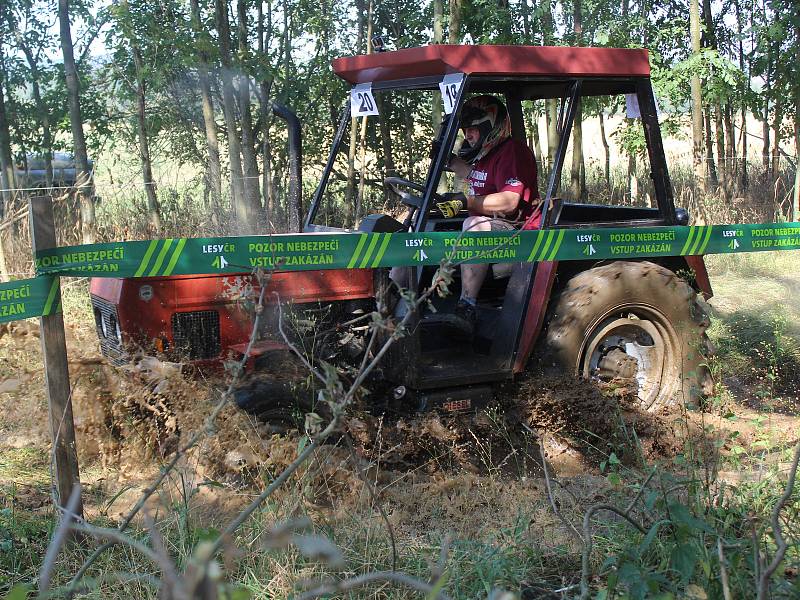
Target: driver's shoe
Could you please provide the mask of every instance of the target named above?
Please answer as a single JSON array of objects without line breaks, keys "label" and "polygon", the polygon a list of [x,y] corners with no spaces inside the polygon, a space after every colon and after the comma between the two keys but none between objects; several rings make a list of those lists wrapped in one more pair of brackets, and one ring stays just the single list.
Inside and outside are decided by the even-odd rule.
[{"label": "driver's shoe", "polygon": [[477,311],[475,306],[463,300],[459,300],[453,312],[441,315],[441,321],[445,324],[456,338],[466,340],[470,340],[474,337],[477,319]]}]

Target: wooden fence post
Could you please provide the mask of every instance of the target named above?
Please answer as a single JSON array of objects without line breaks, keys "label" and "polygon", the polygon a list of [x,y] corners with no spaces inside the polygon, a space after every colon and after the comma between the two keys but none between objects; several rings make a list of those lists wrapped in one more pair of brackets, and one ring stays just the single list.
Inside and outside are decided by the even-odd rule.
[{"label": "wooden fence post", "polygon": [[[59,507],[65,507],[74,486],[80,483],[76,446],[63,315],[59,312],[46,316],[40,317],[40,337],[45,373],[45,379],[48,401],[50,425],[52,440],[52,458],[57,496],[56,501]],[[30,201],[30,228],[33,252],[52,248],[56,246],[56,240],[51,197],[32,197]],[[82,517],[83,513],[82,502],[79,498],[75,514]],[[55,301],[57,307],[61,302],[61,292],[59,287]]]}]

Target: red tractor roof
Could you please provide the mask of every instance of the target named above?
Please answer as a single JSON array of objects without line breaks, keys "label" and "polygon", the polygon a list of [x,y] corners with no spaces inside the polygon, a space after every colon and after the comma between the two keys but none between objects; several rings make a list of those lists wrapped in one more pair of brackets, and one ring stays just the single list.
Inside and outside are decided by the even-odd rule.
[{"label": "red tractor roof", "polygon": [[461,73],[484,76],[506,76],[605,77],[649,77],[650,69],[647,49],[638,49],[488,45],[432,45],[386,52],[338,58],[332,62],[336,74],[351,84],[446,75],[450,73]]}]

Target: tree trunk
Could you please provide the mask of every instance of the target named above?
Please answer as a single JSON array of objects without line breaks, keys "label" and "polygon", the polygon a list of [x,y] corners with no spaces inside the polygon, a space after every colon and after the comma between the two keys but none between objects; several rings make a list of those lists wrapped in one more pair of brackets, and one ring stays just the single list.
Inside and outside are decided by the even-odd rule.
[{"label": "tree trunk", "polygon": [[[529,127],[527,145],[534,150],[534,156],[536,164],[537,173],[543,173],[541,144],[536,107],[534,101],[529,101],[526,111],[528,118]],[[531,9],[527,0],[522,0],[523,31],[525,43],[533,45],[535,43],[534,36],[532,32],[531,15]]]},{"label": "tree trunk", "polygon": [[[800,208],[800,88],[795,87],[794,110],[795,159],[795,174],[792,205],[789,216],[789,222],[796,222]],[[800,23],[795,21],[795,63],[800,60]]]},{"label": "tree trunk", "polygon": [[775,115],[773,123],[773,143],[772,158],[771,175],[773,180],[777,180],[780,176],[780,143],[782,138],[781,131],[781,126],[783,119],[783,106],[781,98],[778,98],[775,106]]},{"label": "tree trunk", "polygon": [[[433,0],[432,4],[433,16],[433,37],[432,44],[441,44],[444,38],[444,11],[443,0]],[[367,38],[367,44],[369,47],[369,35]]]},{"label": "tree trunk", "polygon": [[[714,102],[714,118],[716,129],[717,160],[716,167],[716,174],[713,178],[716,185],[722,187],[724,193],[727,197],[727,171],[725,163],[725,158],[724,137],[721,130],[721,112],[719,99]],[[716,33],[711,6],[711,0],[702,0],[702,15],[705,27],[704,32],[705,42],[706,47],[714,50],[718,50],[718,46]],[[714,169],[713,156],[713,151],[710,150],[711,144],[711,129],[710,118],[711,108],[708,107],[707,117],[708,139],[708,147],[709,145],[708,157],[712,159],[709,163],[709,169]]]},{"label": "tree trunk", "polygon": [[[52,166],[53,152],[52,146],[53,142],[49,119],[49,112],[42,99],[40,85],[40,75],[37,63],[29,46],[19,31],[15,29],[17,46],[24,52],[29,68],[31,76],[31,84],[36,111],[37,118],[42,130],[42,146],[44,150],[43,155],[45,163],[45,170],[46,184],[48,188],[52,188],[53,184],[53,170]],[[9,27],[13,26],[9,16]]]},{"label": "tree trunk", "polygon": [[353,218],[354,212],[354,196],[356,191],[355,178],[355,163],[358,139],[358,124],[359,122],[357,118],[351,119],[348,151],[347,160],[347,177],[345,195],[344,214],[343,214],[345,226],[349,226]]},{"label": "tree trunk", "polygon": [[215,0],[215,18],[219,41],[220,58],[222,67],[223,112],[229,149],[230,174],[231,182],[231,202],[239,233],[248,229],[257,215],[250,214],[249,206],[244,197],[240,138],[237,133],[237,125],[230,46],[230,36],[228,15],[227,0]]},{"label": "tree trunk", "polygon": [[737,156],[737,152],[734,127],[734,117],[731,103],[726,103],[723,108],[723,121],[725,133],[726,155],[729,177],[729,185],[732,189],[738,173]]},{"label": "tree trunk", "polygon": [[[290,82],[292,81],[292,46],[291,29],[289,17],[289,10],[288,1],[285,0],[283,14],[284,35],[283,62],[285,82],[286,82],[283,92],[283,100],[286,105],[289,101]],[[288,232],[300,232],[302,228],[302,188],[298,197],[293,197],[287,192],[285,195],[288,201],[286,207]],[[288,156],[285,164],[289,165]]]},{"label": "tree trunk", "polygon": [[[221,206],[222,189],[221,184],[221,173],[217,123],[215,119],[213,97],[209,77],[209,60],[205,51],[198,49],[196,58],[198,63],[197,67],[204,127],[207,150],[207,166],[206,179],[211,192],[212,204],[212,219],[216,222]],[[202,49],[207,37],[207,33],[203,28],[200,13],[198,0],[191,0],[192,25],[195,33],[195,46]]]},{"label": "tree trunk", "polygon": [[143,77],[143,67],[141,54],[139,48],[132,44],[132,51],[136,75],[137,117],[137,128],[143,180],[147,201],[149,218],[156,232],[160,232],[162,226],[156,190],[156,185],[153,178],[146,123],[146,108],[145,83]]},{"label": "tree trunk", "polygon": [[462,0],[449,0],[449,12],[448,35],[448,44],[459,44],[460,39]]},{"label": "tree trunk", "polygon": [[[575,114],[575,119],[573,127],[573,140],[572,138],[573,149],[571,171],[571,195],[576,200],[582,200],[586,197],[584,162],[582,138],[582,102],[579,100]],[[577,46],[582,46],[582,8],[580,0],[573,0],[573,21],[575,37],[575,42]]]},{"label": "tree trunk", "polygon": [[741,141],[740,145],[741,153],[740,183],[742,190],[746,190],[749,184],[748,159],[748,146],[747,113],[746,105],[743,105],[741,109],[742,130],[741,131]]},{"label": "tree trunk", "polygon": [[[706,176],[706,170],[703,162],[703,123],[702,90],[701,81],[699,75],[693,74],[690,80],[692,115],[693,162],[695,179],[703,191],[707,191],[708,187]],[[690,0],[690,33],[692,49],[692,55],[697,56],[701,51],[701,38],[698,0]]]},{"label": "tree trunk", "polygon": [[[773,59],[771,53],[767,51],[767,63],[764,88],[764,99],[762,129],[762,139],[763,143],[762,152],[762,159],[765,178],[768,182],[771,178],[770,167],[770,128],[769,123],[770,105],[769,94],[771,90],[773,71]],[[762,7],[766,12],[766,0],[762,1]]]},{"label": "tree trunk", "polygon": [[574,201],[579,201],[584,199],[586,194],[585,185],[585,180],[582,176],[583,162],[584,158],[583,154],[582,133],[582,103],[579,98],[573,127],[572,142],[572,156],[571,173],[570,192]]},{"label": "tree trunk", "polygon": [[702,15],[705,27],[704,34],[706,41],[705,46],[712,49],[717,49],[716,32],[714,27],[713,16],[711,8],[711,0],[702,0]]},{"label": "tree trunk", "polygon": [[640,9],[640,17],[639,21],[641,29],[640,31],[641,47],[645,48],[649,47],[649,42],[648,35],[649,29],[648,25],[650,21],[649,18],[652,8],[651,1],[645,0],[641,0]]},{"label": "tree trunk", "polygon": [[599,121],[601,137],[601,141],[604,149],[604,176],[607,190],[611,195],[610,170],[610,147],[606,136],[605,129],[604,116],[602,108],[599,113]]},{"label": "tree trunk", "polygon": [[[376,103],[381,116],[379,122],[381,143],[384,160],[384,178],[397,175],[393,155],[392,133],[390,128],[389,115],[391,111],[390,96],[378,93],[376,96]],[[385,186],[386,201],[389,199],[390,190],[389,186]]]},{"label": "tree trunk", "polygon": [[[6,282],[10,281],[10,278],[8,270],[3,242],[3,235],[0,230],[0,282]],[[2,209],[0,206],[0,218],[2,215]]]},{"label": "tree trunk", "polygon": [[762,149],[762,161],[765,174],[765,177],[770,178],[771,174],[770,170],[771,164],[770,157],[771,149],[771,131],[769,123],[769,114],[768,109],[765,109],[762,124],[762,138],[763,142]]},{"label": "tree trunk", "polygon": [[795,174],[792,204],[788,220],[791,222],[795,222],[798,216],[800,209],[800,95],[799,93],[795,103],[795,117],[794,124],[795,146]]},{"label": "tree trunk", "polygon": [[[349,225],[352,221],[354,212],[354,196],[356,191],[355,178],[355,162],[358,138],[358,119],[352,117],[350,127],[349,146],[347,160],[347,176],[345,196],[344,215],[344,223]],[[358,16],[357,52],[361,52],[364,40],[364,34],[366,27],[364,0],[356,0],[356,9]]]},{"label": "tree trunk", "polygon": [[[769,100],[765,98],[762,123],[762,163],[766,178],[770,179],[770,156],[771,136],[769,122]],[[767,89],[769,86],[769,78],[767,78]]]},{"label": "tree trunk", "polygon": [[714,121],[716,137],[717,159],[718,170],[721,187],[726,198],[730,199],[729,190],[729,173],[727,157],[729,151],[726,147],[723,126],[723,107],[718,100],[714,105]]},{"label": "tree trunk", "polygon": [[[262,114],[262,122],[263,140],[262,147],[263,181],[264,211],[268,229],[272,232],[276,231],[274,226],[275,198],[274,188],[272,184],[272,165],[270,131],[271,120],[267,114],[267,108],[265,107]],[[268,98],[269,91],[266,87],[266,83],[262,83],[262,96]]]},{"label": "tree trunk", "polygon": [[[437,45],[443,43],[444,19],[444,15],[443,0],[433,0],[432,4],[433,14],[433,35],[432,44]],[[443,111],[441,93],[436,89],[431,95],[431,107],[432,123],[434,131],[438,131],[442,122],[442,115]],[[369,35],[366,43],[369,47]],[[370,22],[367,27],[372,27]],[[371,0],[368,5],[371,6]]]},{"label": "tree trunk", "polygon": [[537,173],[543,173],[544,167],[542,157],[542,148],[541,139],[538,123],[539,117],[532,102],[529,108],[529,118],[532,142],[533,143],[528,146],[533,147],[537,170]]},{"label": "tree trunk", "polygon": [[76,168],[76,185],[80,204],[81,230],[83,244],[95,243],[95,210],[91,190],[86,143],[82,126],[82,117],[80,105],[80,86],[74,58],[73,46],[69,16],[69,0],[59,0],[58,6],[61,46],[63,55],[70,121],[73,139],[74,157]]},{"label": "tree trunk", "polygon": [[[548,174],[554,163],[557,148],[559,140],[558,121],[558,116],[559,100],[554,98],[545,100],[545,110],[547,130],[548,151],[547,166]],[[545,46],[549,46],[553,44],[553,33],[554,29],[551,0],[541,0],[541,17],[543,42]]]},{"label": "tree trunk", "polygon": [[[407,101],[402,110],[402,114],[404,121],[404,125],[405,141],[408,153],[408,163],[412,172],[416,172],[415,168],[417,165],[413,142],[415,130],[414,122]],[[414,179],[413,175],[410,179]]]},{"label": "tree trunk", "polygon": [[[360,136],[360,168],[358,194],[354,214],[353,227],[357,226],[364,201],[365,182],[366,174],[366,153],[367,117],[362,117]],[[367,25],[366,39],[367,55],[371,54],[372,50],[372,46],[371,41],[373,29],[372,25],[373,15],[373,0],[368,0]]]},{"label": "tree trunk", "polygon": [[2,83],[5,75],[2,68],[0,68],[0,186],[2,186],[2,196],[3,202],[0,202],[0,219],[4,216],[6,204],[11,202],[14,194],[13,189],[15,186],[14,178],[13,161],[11,150],[10,134],[7,117]]},{"label": "tree trunk", "polygon": [[248,27],[247,4],[246,0],[238,0],[237,5],[238,18],[239,72],[239,104],[241,119],[242,142],[241,146],[243,167],[243,187],[248,213],[254,217],[249,223],[248,233],[255,233],[260,229],[261,211],[259,172],[256,157],[252,120],[250,82],[250,78],[246,71],[249,52],[248,39]]},{"label": "tree trunk", "polygon": [[638,200],[638,181],[636,171],[636,159],[635,155],[631,153],[628,157],[627,175],[628,187],[628,192],[631,205],[635,205]]},{"label": "tree trunk", "polygon": [[706,158],[708,174],[710,182],[715,190],[719,185],[714,155],[710,109],[705,110],[705,124],[706,146]]},{"label": "tree trunk", "polygon": [[[270,132],[271,118],[270,92],[273,81],[271,77],[265,78],[259,84],[261,129],[263,137],[262,152],[263,173],[262,178],[263,204],[267,228],[272,233],[275,229],[273,222],[274,200],[274,192],[272,184],[272,169]],[[263,56],[267,49],[272,35],[272,6],[270,0],[267,4],[266,14],[268,21],[265,29],[264,18],[263,2],[258,3],[258,53]]]},{"label": "tree trunk", "polygon": [[499,17],[498,30],[498,39],[496,43],[501,43],[508,44],[513,42],[512,18],[509,4],[509,0],[496,0],[497,13]]},{"label": "tree trunk", "polygon": [[531,11],[527,0],[521,0],[520,2],[523,27],[523,36],[524,34],[523,43],[530,45],[534,45],[534,40],[532,39],[531,28]]},{"label": "tree trunk", "polygon": [[[740,89],[741,115],[741,136],[739,146],[741,150],[741,162],[738,169],[738,183],[741,189],[744,190],[748,187],[748,151],[747,128],[747,104],[745,100],[746,91],[750,89],[751,83],[751,70],[749,62],[745,58],[745,54],[743,44],[742,16],[741,11],[740,0],[734,0],[736,14],[738,43],[739,63],[740,69],[744,75],[744,80]],[[753,14],[753,6],[751,3],[751,23]],[[735,124],[735,116],[733,120]]]}]

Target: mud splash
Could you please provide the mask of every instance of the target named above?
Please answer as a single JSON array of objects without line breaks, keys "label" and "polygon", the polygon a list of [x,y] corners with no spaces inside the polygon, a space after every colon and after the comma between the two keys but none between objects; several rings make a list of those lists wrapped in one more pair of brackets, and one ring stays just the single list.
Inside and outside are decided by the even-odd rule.
[{"label": "mud splash", "polygon": [[[346,418],[342,434],[349,436],[359,460],[382,469],[430,475],[463,472],[516,478],[541,475],[540,435],[548,434],[547,458],[554,461],[560,456],[576,471],[591,470],[612,451],[625,461],[643,453],[650,457],[668,454],[677,448],[668,418],[637,411],[635,403],[621,385],[604,392],[591,383],[564,377],[532,377],[498,390],[495,401],[485,409],[463,414],[432,413],[376,416],[365,410],[355,410]],[[104,365],[96,366],[93,381],[85,393],[75,395],[82,428],[104,465],[121,464],[132,470],[137,462],[150,462],[168,457],[194,432],[206,426],[206,419],[220,398],[223,382],[185,377],[178,366],[147,359],[122,372]],[[294,459],[301,439],[302,415],[298,415],[291,427],[285,418],[276,432],[276,426],[229,405],[219,415],[212,431],[193,454],[194,463],[205,478],[249,485],[263,472],[277,473]],[[287,384],[302,377],[302,372],[280,368],[275,374],[261,373],[246,384],[249,391],[268,389],[271,383]],[[336,469],[328,470],[323,477],[337,479]],[[346,453],[336,461],[346,463],[347,458]]]}]

